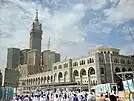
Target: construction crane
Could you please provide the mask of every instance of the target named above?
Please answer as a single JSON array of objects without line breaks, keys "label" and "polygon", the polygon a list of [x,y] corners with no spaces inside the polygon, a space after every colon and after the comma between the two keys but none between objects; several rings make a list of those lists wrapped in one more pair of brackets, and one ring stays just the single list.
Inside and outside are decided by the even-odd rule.
[{"label": "construction crane", "polygon": [[64,60],[67,60],[67,56],[66,56]]},{"label": "construction crane", "polygon": [[50,40],[51,38],[49,36],[48,43],[48,51],[50,48],[50,44],[51,44]]},{"label": "construction crane", "polygon": [[131,32],[129,28],[128,27],[128,31],[133,43],[134,43],[134,41],[133,34]]}]

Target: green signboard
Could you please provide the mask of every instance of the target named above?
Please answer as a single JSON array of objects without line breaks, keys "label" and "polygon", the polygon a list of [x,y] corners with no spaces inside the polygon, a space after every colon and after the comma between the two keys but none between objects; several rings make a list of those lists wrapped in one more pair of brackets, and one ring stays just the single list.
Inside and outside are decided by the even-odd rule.
[{"label": "green signboard", "polygon": [[13,92],[13,88],[11,87],[0,87],[0,101],[9,101],[13,99],[13,95],[14,93]]}]

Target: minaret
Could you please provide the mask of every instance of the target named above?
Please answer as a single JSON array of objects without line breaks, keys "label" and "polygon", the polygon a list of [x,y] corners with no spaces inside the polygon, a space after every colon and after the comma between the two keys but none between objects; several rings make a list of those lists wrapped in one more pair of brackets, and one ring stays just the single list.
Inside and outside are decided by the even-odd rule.
[{"label": "minaret", "polygon": [[32,28],[30,32],[30,46],[29,44],[30,49],[36,49],[40,52],[38,53],[41,53],[41,47],[42,33],[42,26],[40,22],[39,23],[38,14],[38,10],[36,10],[36,16],[34,21],[32,25]]}]

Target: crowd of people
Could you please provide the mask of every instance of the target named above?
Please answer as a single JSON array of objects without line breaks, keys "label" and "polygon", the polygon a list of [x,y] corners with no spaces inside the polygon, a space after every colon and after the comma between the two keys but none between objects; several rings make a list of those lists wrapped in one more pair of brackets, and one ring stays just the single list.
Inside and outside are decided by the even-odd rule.
[{"label": "crowd of people", "polygon": [[75,91],[71,92],[64,91],[60,92],[50,92],[52,93],[48,92],[42,92],[39,94],[23,95],[16,95],[13,99],[13,101],[123,101],[121,100],[120,100],[118,96],[116,96],[113,94],[105,93],[105,94],[95,95],[95,93],[83,92],[85,91],[81,92],[73,92]]}]

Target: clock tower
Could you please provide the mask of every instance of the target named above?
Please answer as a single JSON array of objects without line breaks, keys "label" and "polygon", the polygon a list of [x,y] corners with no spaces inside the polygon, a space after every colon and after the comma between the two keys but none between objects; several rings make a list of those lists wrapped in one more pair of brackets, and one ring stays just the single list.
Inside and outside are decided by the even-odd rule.
[{"label": "clock tower", "polygon": [[41,53],[41,47],[42,33],[42,25],[39,21],[38,16],[38,12],[36,9],[36,16],[34,22],[32,24],[32,28],[30,32],[30,46],[29,44],[30,49],[36,49],[40,52],[38,53]]}]

